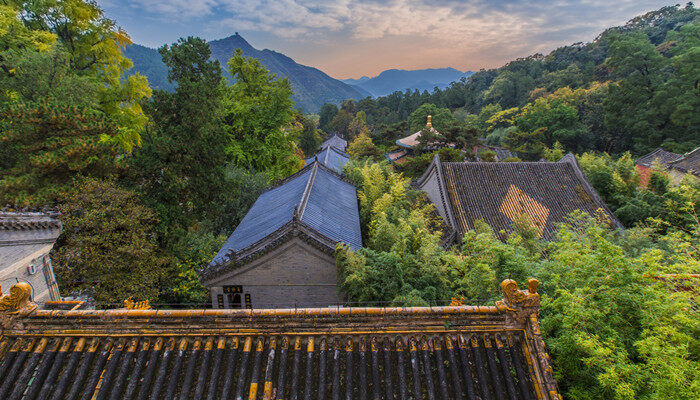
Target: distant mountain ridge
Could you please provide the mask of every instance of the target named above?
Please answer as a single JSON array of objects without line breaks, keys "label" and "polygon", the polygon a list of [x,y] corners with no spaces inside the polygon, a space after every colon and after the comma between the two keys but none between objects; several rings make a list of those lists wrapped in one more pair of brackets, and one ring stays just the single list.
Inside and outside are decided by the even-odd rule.
[{"label": "distant mountain ridge", "polygon": [[425,90],[432,91],[434,87],[445,88],[452,82],[471,76],[474,72],[470,71],[463,72],[453,68],[429,68],[431,69],[411,70],[392,69],[384,71],[375,77],[371,77],[364,76],[358,79],[342,79],[343,82],[363,89],[370,93],[375,97],[384,96],[392,93],[396,91],[402,91],[406,89],[417,89],[421,91]]},{"label": "distant mountain ridge", "polygon": [[[230,78],[226,70],[227,63],[236,48],[242,49],[244,55],[258,59],[273,73],[280,77],[288,77],[294,92],[293,99],[298,106],[309,112],[317,112],[324,103],[339,103],[343,100],[350,99],[360,99],[371,95],[365,90],[340,81],[315,68],[299,64],[289,57],[281,53],[266,49],[258,50],[251,46],[243,37],[237,33],[226,38],[215,40],[209,42],[213,58],[219,61],[226,77]],[[172,90],[175,86],[167,81],[167,68],[162,61],[160,55],[157,50],[134,44],[127,47],[124,52],[126,56],[133,60],[134,66],[128,73],[132,74],[138,72],[147,77],[152,87],[165,90]]]}]

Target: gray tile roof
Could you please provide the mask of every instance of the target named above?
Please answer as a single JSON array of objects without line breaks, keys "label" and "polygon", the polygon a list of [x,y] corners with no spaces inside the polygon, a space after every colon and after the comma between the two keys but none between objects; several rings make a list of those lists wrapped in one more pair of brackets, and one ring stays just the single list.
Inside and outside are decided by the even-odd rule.
[{"label": "gray tile roof", "polygon": [[335,147],[343,151],[345,151],[347,147],[347,141],[343,139],[336,134],[335,134],[322,143],[321,148],[323,149],[327,147]]},{"label": "gray tile roof", "polygon": [[213,260],[212,264],[218,263],[231,251],[240,251],[265,239],[293,220],[296,216],[302,222],[333,241],[346,243],[353,249],[359,249],[362,245],[356,189],[339,175],[319,162],[313,162],[300,171],[283,181],[277,186],[263,193],[257,200]]},{"label": "gray tile roof", "polygon": [[305,160],[307,165],[311,164],[316,159],[327,167],[332,169],[339,174],[343,174],[343,168],[350,159],[349,155],[333,146],[325,147],[318,153],[316,155]]},{"label": "gray tile roof", "polygon": [[636,160],[635,164],[647,167],[652,167],[655,161],[659,162],[663,167],[668,167],[670,163],[677,160],[683,156],[679,154],[666,151],[661,148],[657,148],[656,150],[641,157]]},{"label": "gray tile roof", "polygon": [[697,176],[700,176],[700,147],[690,152],[683,155],[678,159],[670,163],[670,167],[687,173],[691,173]]},{"label": "gray tile roof", "polygon": [[[454,218],[454,227],[461,235],[473,228],[475,220],[483,220],[496,231],[504,230],[510,233],[515,218],[522,214],[529,214],[543,239],[552,239],[558,230],[557,224],[565,222],[569,213],[579,210],[595,215],[600,208],[607,216],[614,227],[623,228],[585,178],[573,155],[568,154],[558,162],[511,162],[503,163],[481,162],[440,162],[439,157],[435,157],[433,162],[439,165],[439,178],[446,193],[442,194],[443,199]],[[427,177],[423,176],[418,184],[422,188]]]}]

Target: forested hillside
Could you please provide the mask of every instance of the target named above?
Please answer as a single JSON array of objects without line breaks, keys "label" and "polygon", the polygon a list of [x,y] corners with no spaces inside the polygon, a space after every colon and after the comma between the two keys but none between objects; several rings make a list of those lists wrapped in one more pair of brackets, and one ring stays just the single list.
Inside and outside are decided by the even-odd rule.
[{"label": "forested hillside", "polygon": [[[298,64],[292,59],[281,53],[266,49],[262,50],[254,49],[241,35],[237,34],[222,39],[209,41],[213,59],[218,60],[221,65],[225,65],[236,49],[241,49],[245,56],[256,58],[272,73],[281,78],[289,78],[293,91],[293,99],[297,108],[312,112],[317,111],[325,102],[338,103],[346,99],[359,99],[370,95],[361,89],[344,83],[329,76],[323,72],[315,68]],[[147,77],[154,89],[172,90],[173,84],[167,81],[167,68],[156,50],[137,45],[130,45],[125,48],[124,54],[133,61],[134,66],[127,74],[139,73]],[[223,75],[228,79],[232,79],[225,69]]]},{"label": "forested hillside", "polygon": [[[376,99],[365,98],[355,103],[352,108],[356,112],[362,111],[375,132],[375,140],[381,140],[383,132],[391,138],[408,133],[401,124],[422,104],[431,104],[452,114],[450,119],[477,130],[480,136],[491,135],[490,142],[494,144],[509,144],[526,158],[537,159],[542,156],[545,147],[552,147],[557,141],[568,151],[596,150],[619,154],[629,150],[636,154],[642,154],[661,146],[668,150],[682,153],[700,145],[700,97],[698,93],[698,57],[700,12],[692,4],[681,7],[671,6],[634,18],[623,26],[606,29],[591,43],[577,43],[557,49],[546,55],[537,54],[510,62],[499,68],[477,72],[467,79],[453,83],[445,90],[396,92]],[[329,122],[334,117],[325,115]]]}]

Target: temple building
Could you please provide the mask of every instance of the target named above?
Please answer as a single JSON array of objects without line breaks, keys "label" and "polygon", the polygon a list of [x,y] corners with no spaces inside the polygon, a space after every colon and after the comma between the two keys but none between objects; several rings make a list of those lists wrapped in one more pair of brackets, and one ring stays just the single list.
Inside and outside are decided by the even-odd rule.
[{"label": "temple building", "polygon": [[215,308],[240,308],[317,307],[341,304],[343,300],[337,285],[338,279],[333,252],[337,243],[343,243],[356,250],[362,246],[356,188],[336,172],[319,161],[314,161],[301,170],[260,195],[247,214],[209,265],[200,272],[200,280],[210,291],[213,304]]},{"label": "temple building", "polygon": [[0,286],[6,287],[19,282],[26,282],[32,288],[32,296],[35,301],[41,303],[60,299],[60,295],[49,254],[56,240],[62,231],[62,222],[55,218],[56,214],[40,212],[18,212],[0,211]]},{"label": "temple building", "polygon": [[595,216],[605,218],[611,226],[622,229],[621,225],[587,180],[573,155],[569,154],[557,162],[508,162],[504,163],[482,162],[441,162],[437,154],[415,186],[425,192],[452,233],[446,244],[450,244],[475,226],[475,221],[483,220],[497,232],[511,233],[514,221],[526,217],[536,230],[539,237],[548,240],[553,238],[558,229],[557,225],[566,221],[568,215],[577,209]]},{"label": "temple building", "polygon": [[329,138],[321,144],[321,149],[324,149],[328,147],[334,147],[344,152],[346,151],[347,145],[347,141],[336,134],[335,134]]},{"label": "temple building", "polygon": [[316,155],[305,160],[307,165],[315,161],[318,161],[329,168],[340,174],[343,174],[343,167],[349,162],[350,158],[348,154],[334,146],[326,146],[318,153]]},{"label": "temple building", "polygon": [[114,310],[84,310],[72,302],[62,309],[40,310],[31,300],[31,290],[26,283],[16,284],[0,300],[0,399],[95,399],[99,400],[142,399],[340,399],[489,399],[562,400],[545,348],[538,317],[540,302],[536,280],[530,279],[527,290],[519,290],[517,283],[509,279],[500,284],[505,298],[489,306],[458,305],[441,307],[266,309],[242,310],[153,310],[144,305],[125,304],[127,308]]},{"label": "temple building", "polygon": [[419,140],[423,131],[423,130],[427,129],[434,134],[439,135],[439,132],[433,127],[432,122],[432,116],[428,114],[426,125],[424,129],[405,137],[397,140],[395,144],[409,150],[409,152],[418,145],[421,144]]},{"label": "temple building", "polygon": [[646,187],[653,171],[658,170],[666,173],[672,183],[677,184],[685,178],[689,177],[696,180],[700,179],[700,148],[697,148],[692,151],[685,154],[679,154],[665,151],[661,147],[635,160],[635,165],[636,169],[640,175],[640,185]]}]

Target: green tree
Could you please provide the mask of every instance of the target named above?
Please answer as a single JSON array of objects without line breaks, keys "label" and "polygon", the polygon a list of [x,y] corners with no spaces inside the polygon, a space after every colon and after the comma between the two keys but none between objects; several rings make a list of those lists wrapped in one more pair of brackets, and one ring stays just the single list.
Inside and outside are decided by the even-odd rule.
[{"label": "green tree", "polygon": [[[140,106],[141,99],[150,95],[150,89],[145,78],[137,73],[127,78],[123,77],[125,71],[132,67],[132,62],[122,54],[122,47],[132,43],[124,31],[116,27],[114,21],[104,17],[103,12],[95,2],[80,0],[71,1],[57,0],[7,1],[0,15],[7,29],[0,30],[0,41],[5,47],[0,50],[47,49],[55,38],[56,44],[68,53],[70,70],[80,76],[91,76],[100,82],[98,96],[99,110],[115,120],[118,130],[115,135],[104,138],[120,144],[127,152],[140,144],[139,134],[146,122],[146,118]],[[11,76],[13,67],[4,65],[4,73]]]},{"label": "green tree", "polygon": [[215,218],[218,213],[224,186],[223,170],[227,160],[225,149],[230,140],[221,125],[221,118],[223,98],[223,80],[218,62],[210,59],[211,52],[207,43],[203,39],[189,37],[169,46],[164,46],[159,49],[165,63],[169,68],[169,79],[178,85],[173,93],[157,91],[149,108],[153,124],[144,136],[144,145],[133,160],[134,171],[138,173],[137,181],[149,202],[159,214],[162,232],[171,240],[181,231],[189,229],[196,221]]},{"label": "green tree", "polygon": [[375,161],[380,161],[383,157],[383,153],[376,147],[366,130],[355,137],[355,139],[349,143],[347,151],[350,156],[354,158],[361,159],[369,157]]},{"label": "green tree", "polygon": [[328,127],[330,123],[338,112],[338,108],[335,104],[329,103],[325,103],[321,108],[319,112],[319,128],[323,131],[328,133]]},{"label": "green tree", "polygon": [[329,134],[334,133],[339,135],[342,137],[348,137],[349,132],[349,128],[353,120],[353,115],[344,109],[340,109],[332,119],[326,128],[330,131]]},{"label": "green tree", "polygon": [[278,79],[265,68],[257,59],[244,56],[242,50],[237,49],[228,63],[229,73],[235,82],[226,88],[224,100],[224,120],[228,133],[232,140],[227,146],[227,152],[237,166],[266,172],[272,179],[282,178],[300,169],[304,162],[298,155],[294,139],[284,132],[292,122],[293,112],[292,90],[288,79]]},{"label": "green tree", "polygon": [[316,124],[315,121],[300,114],[297,119],[302,125],[298,140],[300,149],[301,149],[306,157],[310,157],[317,152],[322,141],[321,136],[316,128]]},{"label": "green tree", "polygon": [[79,292],[94,297],[96,301],[120,305],[122,301],[130,297],[139,300],[156,300],[171,267],[169,260],[158,247],[154,228],[158,223],[156,215],[141,202],[135,192],[119,188],[114,182],[88,179],[79,183],[76,191],[69,196],[61,207],[64,231],[57,241],[52,258],[61,291],[65,294]]},{"label": "green tree", "polygon": [[693,314],[691,303],[692,291],[677,290],[675,286],[684,283],[664,280],[664,275],[687,276],[698,269],[697,224],[694,239],[689,234],[675,234],[658,238],[664,244],[658,248],[646,248],[633,257],[625,252],[638,233],[633,232],[620,242],[611,231],[589,218],[578,219],[560,231],[558,239],[548,247],[548,255],[536,268],[535,274],[545,285],[541,311],[542,328],[559,382],[566,398],[575,399],[693,399],[700,395],[698,360],[696,356],[700,324]]},{"label": "green tree", "polygon": [[641,153],[647,152],[661,144],[664,136],[662,126],[668,122],[668,115],[664,115],[659,108],[653,106],[652,101],[654,94],[663,85],[663,76],[661,72],[667,62],[664,58],[649,41],[645,35],[638,33],[634,34],[612,36],[609,41],[610,56],[606,63],[620,79],[617,84],[610,86],[609,95],[605,103],[605,111],[606,125],[612,130],[616,130],[623,139],[622,146],[634,146],[634,150]]},{"label": "green tree", "polygon": [[518,130],[509,131],[504,140],[504,145],[517,153],[523,159],[527,161],[537,161],[543,157],[546,147],[544,143],[544,132],[548,129],[545,127],[536,130],[532,132],[525,132]]},{"label": "green tree", "polygon": [[525,105],[515,119],[515,124],[522,132],[532,132],[538,129],[544,128],[543,143],[547,146],[552,146],[556,141],[564,144],[567,149],[575,150],[579,148],[585,148],[589,145],[587,139],[588,133],[586,127],[579,123],[578,108],[558,92],[550,96],[539,98],[533,102]]}]

